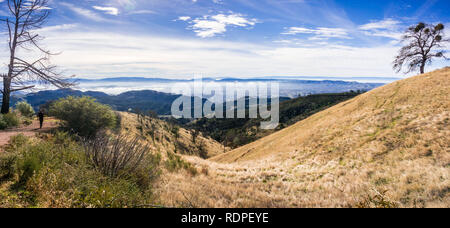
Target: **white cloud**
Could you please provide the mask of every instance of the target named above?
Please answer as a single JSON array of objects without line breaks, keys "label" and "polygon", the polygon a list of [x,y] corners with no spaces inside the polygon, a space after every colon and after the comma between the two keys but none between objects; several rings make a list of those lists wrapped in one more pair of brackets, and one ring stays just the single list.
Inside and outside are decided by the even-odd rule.
[{"label": "white cloud", "polygon": [[180,16],[178,19],[178,20],[183,21],[187,21],[191,19],[191,17],[189,16]]},{"label": "white cloud", "polygon": [[374,21],[370,23],[359,26],[359,29],[363,31],[365,35],[372,36],[384,37],[396,40],[399,40],[402,36],[402,32],[400,31],[401,23],[402,22],[389,18],[384,20],[378,21]]},{"label": "white cloud", "polygon": [[63,2],[59,4],[66,7],[75,13],[86,18],[99,22],[103,22],[107,21],[106,19],[100,16],[94,12],[90,10],[78,7],[72,4]]},{"label": "white cloud", "polygon": [[364,30],[373,30],[382,29],[393,30],[397,29],[399,24],[401,24],[401,22],[399,21],[388,18],[388,19],[383,20],[379,21],[376,21],[363,25],[360,26],[359,29]]},{"label": "white cloud", "polygon": [[[253,26],[257,23],[257,19],[247,19],[244,15],[232,13],[227,15],[223,14],[213,15],[215,16],[205,16],[201,18],[197,18],[191,21],[192,25],[188,28],[193,30],[198,36],[203,38],[212,37],[216,36],[216,35],[225,33],[227,31],[227,27],[231,26],[240,27],[244,27]],[[183,18],[186,21],[191,19],[189,18]]]},{"label": "white cloud", "polygon": [[332,38],[348,39],[352,39],[348,36],[348,33],[346,29],[338,28],[331,28],[321,27],[314,29],[305,28],[301,27],[291,27],[285,32],[281,34],[286,35],[307,34],[309,34],[314,35],[308,39],[313,40],[320,40]]},{"label": "white cloud", "polygon": [[100,11],[104,11],[107,14],[117,16],[119,14],[119,10],[117,8],[113,7],[105,7],[97,6],[93,6],[93,8]]}]

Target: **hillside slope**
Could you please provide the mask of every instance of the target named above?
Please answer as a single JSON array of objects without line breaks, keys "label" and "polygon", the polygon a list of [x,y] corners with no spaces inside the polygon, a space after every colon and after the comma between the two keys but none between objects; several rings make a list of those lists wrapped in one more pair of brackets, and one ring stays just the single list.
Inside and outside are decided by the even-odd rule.
[{"label": "hillside slope", "polygon": [[222,145],[211,138],[205,137],[200,134],[185,129],[156,118],[147,117],[140,116],[132,113],[120,112],[121,124],[121,133],[125,135],[132,135],[134,134],[144,136],[147,142],[152,146],[154,151],[166,153],[171,153],[189,155],[202,156],[206,158],[214,156],[224,152],[224,149]]},{"label": "hillside slope", "polygon": [[279,132],[225,154],[219,155],[205,162],[192,157],[190,161],[200,166],[208,167],[210,171],[207,177],[195,177],[188,179],[177,176],[172,177],[173,182],[168,182],[163,187],[173,194],[166,196],[162,194],[163,203],[177,205],[185,201],[182,196],[176,197],[175,192],[184,191],[184,197],[192,197],[191,201],[197,200],[198,206],[215,207],[347,207],[358,206],[362,202],[381,196],[401,207],[450,207],[450,128],[449,124],[450,110],[450,67],[440,70],[399,81],[364,94],[319,113]]},{"label": "hillside slope", "polygon": [[269,136],[263,139],[212,159],[213,161],[226,162],[246,161],[286,152],[313,153],[317,155],[324,154],[337,154],[362,158],[369,161],[402,152],[403,154],[416,155],[428,154],[448,159],[450,133],[449,129],[450,97],[450,68],[441,70],[396,82],[369,92],[347,102],[342,103],[317,114],[282,131]]},{"label": "hillside slope", "polygon": [[[280,115],[280,124],[276,129],[270,130],[260,129],[261,122],[266,121],[261,118],[253,119],[247,118],[243,119],[227,118],[221,119],[211,118],[213,119],[205,118],[191,122],[186,125],[189,128],[193,128],[203,132],[219,142],[232,148],[237,148],[255,141],[296,123],[314,114],[340,103],[355,97],[361,94],[361,92],[352,92],[339,93],[317,94],[303,96],[291,99],[287,98],[280,98],[280,103],[279,107]],[[248,110],[249,99],[247,96],[246,101],[247,108]]]}]

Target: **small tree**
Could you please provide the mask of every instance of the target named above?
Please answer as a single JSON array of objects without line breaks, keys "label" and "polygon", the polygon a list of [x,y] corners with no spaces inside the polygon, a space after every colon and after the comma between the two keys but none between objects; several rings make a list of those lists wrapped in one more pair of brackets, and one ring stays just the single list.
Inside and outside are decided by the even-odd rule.
[{"label": "small tree", "polygon": [[[60,88],[66,88],[73,85],[56,70],[56,66],[49,64],[49,57],[54,54],[42,47],[39,43],[43,38],[35,32],[46,22],[49,15],[50,8],[48,4],[49,0],[8,0],[4,1],[0,1],[0,5],[7,11],[6,16],[0,17],[0,21],[5,23],[7,34],[7,40],[9,56],[7,65],[9,73],[0,75],[3,81],[3,87],[0,91],[3,95],[1,113],[5,114],[9,112],[10,100],[11,93],[14,92],[33,88],[35,83],[50,84]],[[20,49],[29,51],[34,50],[41,54],[41,57],[31,61],[29,58],[25,58],[18,55]]]},{"label": "small tree", "polygon": [[404,73],[409,73],[419,69],[421,74],[425,73],[425,67],[427,64],[431,64],[434,58],[441,58],[448,59],[444,56],[445,52],[442,49],[450,40],[444,38],[444,25],[442,24],[433,25],[429,24],[419,23],[418,25],[409,27],[402,39],[407,45],[401,48],[393,63],[393,68],[399,73],[406,64],[408,70]]},{"label": "small tree", "polygon": [[84,137],[93,137],[100,131],[107,128],[114,128],[116,125],[117,118],[111,107],[96,102],[93,98],[87,97],[78,98],[72,97],[68,97],[59,100],[53,103],[50,108],[50,114],[63,121],[62,126],[68,130]]}]

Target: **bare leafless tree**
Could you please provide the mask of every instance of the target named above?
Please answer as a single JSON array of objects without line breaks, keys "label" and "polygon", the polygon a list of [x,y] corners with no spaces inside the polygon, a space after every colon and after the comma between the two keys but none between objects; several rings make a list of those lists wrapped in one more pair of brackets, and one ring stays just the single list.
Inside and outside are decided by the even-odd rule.
[{"label": "bare leafless tree", "polygon": [[442,24],[433,25],[431,24],[419,23],[418,25],[409,27],[402,39],[403,42],[408,44],[406,46],[402,47],[398,55],[393,62],[393,68],[399,73],[406,64],[407,69],[405,73],[408,73],[419,70],[422,75],[425,71],[425,66],[431,64],[433,59],[438,58],[443,58],[448,60],[445,56],[445,51],[443,49],[450,40],[444,38],[444,25]]},{"label": "bare leafless tree", "polygon": [[[55,55],[41,46],[39,42],[44,38],[36,33],[47,20],[51,9],[48,4],[49,0],[6,0],[3,6],[7,8],[9,16],[0,17],[0,21],[5,23],[7,30],[8,47],[10,54],[8,65],[8,73],[1,75],[3,82],[3,88],[0,90],[3,95],[1,113],[5,114],[9,112],[10,100],[11,93],[18,91],[34,88],[35,84],[50,84],[60,88],[66,88],[74,85],[57,70],[56,66],[52,65],[49,60],[51,55]],[[18,54],[19,49],[30,51],[37,51],[42,57],[32,60],[28,57],[19,57]]]}]

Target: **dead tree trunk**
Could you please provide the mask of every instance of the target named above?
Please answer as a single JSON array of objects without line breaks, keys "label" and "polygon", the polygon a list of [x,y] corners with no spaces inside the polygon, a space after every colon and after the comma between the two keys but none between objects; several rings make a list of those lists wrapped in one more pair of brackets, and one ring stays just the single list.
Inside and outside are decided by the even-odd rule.
[{"label": "dead tree trunk", "polygon": [[9,90],[11,82],[6,78],[8,77],[4,77],[3,80],[2,101],[2,105],[1,112],[2,114],[6,114],[9,112],[10,98],[10,92]]}]

